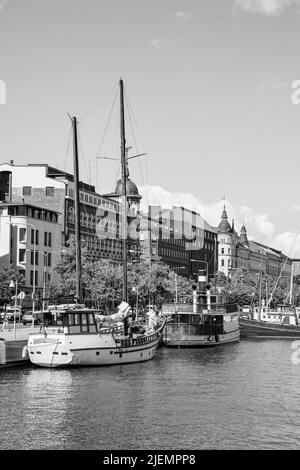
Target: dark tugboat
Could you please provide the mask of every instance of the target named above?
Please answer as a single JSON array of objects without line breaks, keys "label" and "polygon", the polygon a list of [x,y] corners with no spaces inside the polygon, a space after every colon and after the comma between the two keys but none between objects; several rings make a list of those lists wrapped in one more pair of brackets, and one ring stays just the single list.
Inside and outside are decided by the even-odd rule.
[{"label": "dark tugboat", "polygon": [[225,296],[217,291],[213,292],[207,285],[206,294],[198,295],[195,288],[193,295],[193,304],[183,303],[170,303],[162,305],[162,313],[168,319],[163,340],[163,345],[171,347],[211,347],[227,343],[239,341],[240,336],[238,304],[228,303]]}]

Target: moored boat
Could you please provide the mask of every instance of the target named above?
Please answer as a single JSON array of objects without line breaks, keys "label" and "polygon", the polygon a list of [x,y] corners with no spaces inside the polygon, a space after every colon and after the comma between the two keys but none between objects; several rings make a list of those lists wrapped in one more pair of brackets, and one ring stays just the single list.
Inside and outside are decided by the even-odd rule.
[{"label": "moored boat", "polygon": [[241,338],[262,338],[285,339],[300,337],[300,324],[297,312],[295,307],[282,305],[276,309],[272,309],[265,307],[255,308],[247,315],[240,314],[239,318],[239,322],[241,330]]},{"label": "moored boat", "polygon": [[[156,316],[149,319],[148,323],[132,322],[132,314],[128,302],[127,267],[127,239],[128,235],[127,220],[126,167],[127,163],[125,141],[123,82],[120,79],[121,162],[122,174],[122,249],[123,289],[122,300],[117,313],[107,316],[100,316],[98,323],[96,317],[97,311],[93,309],[79,308],[68,308],[51,311],[51,318],[47,318],[48,324],[46,324],[45,314],[43,324],[39,333],[30,335],[28,342],[28,351],[31,362],[37,365],[46,367],[95,366],[111,365],[147,361],[153,357],[162,336],[165,325],[167,319]],[[72,120],[73,134],[75,228],[76,252],[76,297],[78,304],[82,304],[81,261],[79,191],[79,175],[77,135],[77,119],[73,116]]]},{"label": "moored boat", "polygon": [[[90,309],[66,309],[58,311],[49,326],[43,326],[40,333],[30,335],[28,342],[28,351],[31,362],[37,365],[45,367],[99,366],[130,363],[147,361],[153,357],[162,336],[166,320],[158,317],[155,322],[151,322],[146,326],[135,321],[127,328],[125,322],[128,318],[125,311],[121,312],[113,319],[113,315],[103,318],[101,323],[96,318],[97,311]],[[114,322],[122,317],[123,312],[123,322]],[[112,318],[113,324],[109,323]]]},{"label": "moored boat", "polygon": [[224,299],[222,295],[216,294],[212,298],[216,302],[204,305],[186,304],[182,303],[164,304],[162,307],[162,314],[168,318],[163,339],[163,345],[173,347],[210,347],[233,342],[239,341],[240,335],[240,330],[238,320],[238,308],[236,304],[232,304],[225,302],[219,302]]}]

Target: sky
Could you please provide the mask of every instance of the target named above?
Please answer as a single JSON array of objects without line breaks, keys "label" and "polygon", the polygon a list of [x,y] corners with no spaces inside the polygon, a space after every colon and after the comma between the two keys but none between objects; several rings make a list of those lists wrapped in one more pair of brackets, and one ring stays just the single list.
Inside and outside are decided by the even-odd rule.
[{"label": "sky", "polygon": [[120,78],[124,80],[125,95],[126,140],[132,156],[141,152],[147,155],[130,161],[130,176],[138,186],[143,196],[143,204],[181,205],[199,211],[211,225],[217,226],[225,203],[230,222],[233,217],[238,231],[245,222],[249,238],[274,247],[293,257],[300,257],[300,202],[299,175],[300,139],[300,107],[292,103],[292,83],[300,78],[300,0],[125,0],[0,0],[0,83],[6,87],[5,105],[0,95],[0,163],[14,159],[16,164],[45,163],[72,172],[72,149],[69,114],[78,117],[80,141],[80,178],[95,185],[101,194],[113,190],[119,173],[119,162],[96,157],[120,158],[118,83]]}]

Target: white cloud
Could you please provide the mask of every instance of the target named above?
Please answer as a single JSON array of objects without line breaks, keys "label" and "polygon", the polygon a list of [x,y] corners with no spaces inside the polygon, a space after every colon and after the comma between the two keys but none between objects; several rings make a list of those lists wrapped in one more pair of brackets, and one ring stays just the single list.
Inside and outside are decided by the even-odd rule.
[{"label": "white cloud", "polygon": [[1,13],[4,9],[8,3],[8,1],[6,0],[0,0],[0,15]]},{"label": "white cloud", "polygon": [[174,17],[183,21],[187,21],[191,18],[192,12],[177,11],[174,13]]},{"label": "white cloud", "polygon": [[299,5],[299,0],[234,0],[234,5],[248,11],[255,13],[260,13],[268,15],[275,16],[279,14],[283,9],[293,5]]},{"label": "white cloud", "polygon": [[182,206],[187,208],[191,210],[194,210],[202,214],[204,210],[204,206],[201,201],[192,194],[188,193],[177,192],[173,193],[167,190],[160,186],[151,186],[146,187],[146,186],[139,187],[139,193],[143,196],[141,206],[142,210],[146,211],[148,203],[155,205],[160,205],[164,208],[172,208],[172,206]]},{"label": "white cloud", "polygon": [[274,239],[274,247],[280,250],[285,254],[290,257],[295,258],[299,258],[300,256],[300,234],[295,232],[292,232],[286,231],[276,235]]},{"label": "white cloud", "polygon": [[[272,221],[269,214],[258,212],[248,206],[233,206],[228,199],[225,202],[229,222],[235,221],[235,229],[239,232],[243,222],[245,223],[248,235],[248,238],[262,243],[279,250],[283,251],[284,254],[296,257],[300,257],[300,235],[298,238],[291,252],[291,249],[295,238],[296,232],[290,232],[276,233],[276,229],[275,225]],[[201,200],[191,193],[177,192],[172,192],[160,186],[151,186],[142,186],[138,188],[142,197],[141,204],[142,211],[146,212],[148,204],[159,205],[163,208],[170,208],[173,206],[181,206],[197,212],[213,227],[217,227],[221,219],[224,203],[222,200],[204,204]]]},{"label": "white cloud", "polygon": [[149,40],[149,45],[158,49],[170,46],[174,44],[175,42],[175,40],[173,39],[161,38],[157,38],[150,41]]}]

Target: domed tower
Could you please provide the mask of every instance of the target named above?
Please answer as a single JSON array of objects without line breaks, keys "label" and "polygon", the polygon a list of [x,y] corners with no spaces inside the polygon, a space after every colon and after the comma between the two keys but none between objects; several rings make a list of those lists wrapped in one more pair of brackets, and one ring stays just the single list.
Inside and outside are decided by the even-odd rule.
[{"label": "domed tower", "polygon": [[[128,202],[128,217],[135,217],[139,214],[140,210],[140,199],[143,197],[139,195],[138,189],[136,185],[133,181],[129,179],[129,172],[128,163],[126,160],[126,194]],[[119,179],[115,188],[114,197],[122,197],[122,179]]]},{"label": "domed tower", "polygon": [[240,242],[243,244],[249,245],[249,242],[247,237],[247,233],[244,222],[243,223],[243,224],[241,228],[240,235]]},{"label": "domed tower", "polygon": [[225,206],[224,204],[223,212],[221,217],[221,221],[218,227],[218,270],[222,272],[227,276],[229,275],[232,267],[233,245],[233,232],[229,222],[228,223],[228,218]]}]

